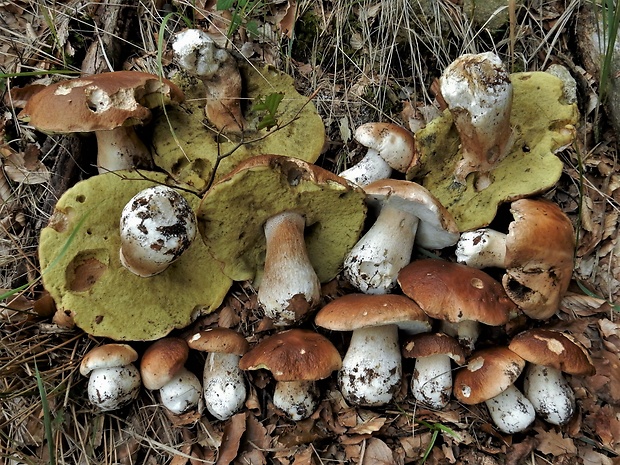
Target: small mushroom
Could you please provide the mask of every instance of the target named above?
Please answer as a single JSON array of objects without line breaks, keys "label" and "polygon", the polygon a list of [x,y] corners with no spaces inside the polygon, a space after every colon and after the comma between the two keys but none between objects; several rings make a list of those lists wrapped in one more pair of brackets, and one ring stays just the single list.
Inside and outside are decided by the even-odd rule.
[{"label": "small mushroom", "polygon": [[138,359],[138,355],[132,347],[126,344],[111,343],[94,348],[85,355],[80,365],[80,373],[85,376],[89,376],[87,392],[90,402],[103,411],[115,410],[128,404],[137,398],[140,391],[141,383],[140,373],[133,363]]},{"label": "small mushroom", "polygon": [[575,412],[575,400],[574,393],[568,383],[562,375],[562,372],[577,376],[592,376],[596,371],[586,351],[568,335],[555,331],[539,328],[524,331],[513,338],[509,345],[510,349],[528,362],[524,377],[524,394],[532,403],[537,414],[551,424],[562,425],[568,422]]},{"label": "small mushroom", "polygon": [[197,233],[197,221],[192,208],[185,198],[171,187],[161,185],[148,188],[141,191],[130,200],[122,210],[120,222],[120,236],[121,240],[120,261],[125,267],[138,276],[147,277],[160,273],[180,257],[183,252],[190,246]]},{"label": "small mushroom", "polygon": [[334,371],[340,369],[342,361],[338,352],[331,342],[323,336],[310,330],[298,329],[292,329],[275,334],[264,339],[243,356],[239,363],[240,368],[244,370],[268,369],[276,381],[273,399],[274,405],[284,411],[291,419],[296,421],[304,419],[310,416],[316,408],[318,403],[318,393],[314,382],[328,377]]},{"label": "small mushroom", "polygon": [[481,190],[490,185],[489,173],[499,161],[503,159],[511,148],[513,141],[510,119],[513,91],[509,74],[498,56],[491,52],[476,54],[465,54],[459,57],[445,69],[440,79],[441,94],[454,118],[454,123],[460,136],[462,160],[455,169],[455,179],[458,183],[465,184],[465,179],[471,172],[476,173],[476,189]]},{"label": "small mushroom", "polygon": [[355,287],[366,294],[384,294],[390,291],[396,284],[398,272],[410,262],[414,243],[426,249],[441,249],[455,244],[459,236],[459,231],[451,215],[432,194],[419,184],[402,180],[387,179],[374,182],[364,187],[369,205],[380,210],[376,221],[345,257],[344,264],[344,276]]},{"label": "small mushroom", "polygon": [[224,264],[224,272],[234,280],[255,279],[258,289],[258,300],[267,315],[278,326],[286,326],[298,321],[319,303],[320,283],[333,279],[339,271],[344,257],[358,238],[365,216],[364,194],[360,189],[328,171],[297,159],[273,155],[263,155],[246,160],[211,188],[204,197],[198,213],[199,225],[204,242],[216,258]]},{"label": "small mushroom", "polygon": [[249,345],[245,338],[231,329],[218,327],[197,332],[188,338],[188,348],[208,353],[203,372],[203,394],[207,410],[214,416],[220,420],[225,420],[229,418],[241,408],[246,398],[246,387],[242,372],[239,366],[240,357],[248,351]]},{"label": "small mushroom", "polygon": [[403,292],[419,305],[429,317],[447,322],[441,328],[450,335],[457,335],[458,341],[469,350],[473,349],[480,330],[480,323],[491,326],[505,325],[517,312],[517,307],[508,297],[501,284],[489,275],[478,269],[440,259],[421,259],[412,262],[401,270],[398,276],[398,281]]},{"label": "small mushroom", "polygon": [[514,219],[509,226],[507,234],[487,228],[463,233],[457,245],[456,255],[459,262],[479,268],[497,267],[507,270],[501,281],[508,296],[530,317],[536,319],[549,319],[558,309],[561,298],[568,288],[572,277],[575,237],[571,221],[557,205],[549,201],[540,199],[522,199],[512,202],[511,209]]},{"label": "small mushroom", "polygon": [[399,329],[408,334],[414,334],[430,331],[431,325],[429,319],[417,305],[405,296],[388,294],[382,295],[348,294],[332,301],[323,307],[316,315],[315,322],[318,326],[335,331],[353,331],[352,336],[339,373],[339,382],[343,396],[351,402],[361,405],[378,406],[389,402],[400,385],[402,377],[402,360],[398,340]]},{"label": "small mushroom", "polygon": [[58,134],[94,132],[97,138],[98,153],[97,164],[100,173],[137,167],[150,168],[154,163],[150,152],[136,134],[133,126],[148,123],[152,117],[151,109],[171,103],[181,103],[184,98],[183,92],[170,81],[151,74],[134,71],[116,71],[63,81],[50,85],[33,95],[27,102],[19,117],[42,132]]},{"label": "small mushroom", "polygon": [[364,157],[355,165],[339,174],[342,177],[362,187],[379,180],[389,178],[394,170],[404,173],[415,160],[414,141],[413,134],[400,126],[392,123],[366,123],[358,127],[354,134],[354,139],[360,144],[368,148]]},{"label": "small mushroom", "polygon": [[162,404],[174,414],[181,414],[197,407],[202,393],[202,387],[197,376],[188,370],[184,366],[189,354],[189,348],[185,340],[177,337],[167,337],[158,340],[148,347],[141,358],[140,371],[145,388],[151,390],[159,390]]},{"label": "small mushroom", "polygon": [[464,365],[466,357],[465,352],[457,340],[443,333],[421,333],[407,338],[403,346],[402,352],[403,358],[415,358],[415,366],[412,378],[411,391],[415,399],[435,409],[443,409],[449,402],[452,392],[452,374],[451,359],[459,365]]},{"label": "small mushroom", "polygon": [[525,365],[525,360],[505,347],[495,347],[475,352],[468,361],[467,365],[456,373],[454,384],[454,393],[457,400],[468,405],[474,405],[484,402],[487,406],[492,420],[499,430],[507,434],[511,434],[522,431],[530,425],[535,419],[535,410],[531,403],[514,385]]}]

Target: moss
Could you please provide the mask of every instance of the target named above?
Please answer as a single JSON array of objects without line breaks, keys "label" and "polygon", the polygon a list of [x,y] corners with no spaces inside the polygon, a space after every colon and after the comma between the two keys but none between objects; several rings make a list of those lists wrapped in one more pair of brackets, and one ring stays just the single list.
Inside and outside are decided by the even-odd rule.
[{"label": "moss", "polygon": [[[122,179],[126,177],[133,179],[140,178],[135,173],[117,172],[92,177],[77,184],[66,192],[58,202],[50,223],[41,233],[39,252],[44,286],[51,294],[60,312],[72,312],[75,324],[90,334],[120,340],[152,340],[165,336],[173,329],[188,326],[193,311],[211,312],[220,305],[232,282],[221,271],[219,263],[211,257],[201,240],[195,241],[177,262],[160,274],[149,278],[138,277],[124,268],[119,261],[120,242],[119,223],[122,208],[140,190],[155,185],[155,181]],[[200,200],[194,195],[182,192],[195,209]],[[163,183],[166,177],[157,173],[144,173],[149,178]]]}]

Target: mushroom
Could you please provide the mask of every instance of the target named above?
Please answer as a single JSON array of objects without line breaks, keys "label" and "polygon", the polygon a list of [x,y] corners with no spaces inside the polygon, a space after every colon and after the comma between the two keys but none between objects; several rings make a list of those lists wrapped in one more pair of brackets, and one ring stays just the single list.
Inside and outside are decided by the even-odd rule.
[{"label": "mushroom", "polygon": [[147,277],[160,273],[181,256],[188,248],[197,234],[197,223],[193,209],[184,197],[171,187],[163,185],[159,185],[142,190],[131,199],[122,210],[120,222],[120,260],[122,265],[138,276]]},{"label": "mushroom", "polygon": [[515,219],[509,224],[508,235],[488,228],[463,233],[457,245],[456,255],[458,261],[477,268],[497,267],[507,270],[501,281],[508,296],[530,317],[536,319],[548,319],[557,311],[562,297],[568,288],[572,277],[575,237],[571,221],[557,205],[549,201],[540,199],[522,199],[512,202],[510,211]]},{"label": "mushroom", "polygon": [[244,120],[241,110],[242,79],[235,58],[227,51],[218,47],[208,34],[198,29],[187,29],[178,33],[174,37],[172,46],[175,58],[181,68],[187,72],[196,76],[203,81],[207,93],[206,98],[205,113],[207,118],[219,131],[230,132],[239,132],[243,130]]},{"label": "mushroom", "polygon": [[203,373],[203,394],[206,408],[212,415],[220,420],[225,420],[229,418],[241,408],[246,398],[246,388],[242,372],[239,366],[240,357],[246,353],[249,348],[249,344],[243,336],[231,329],[218,327],[200,331],[195,333],[188,338],[188,348],[208,353]]},{"label": "mushroom", "polygon": [[185,340],[177,337],[165,337],[151,344],[143,354],[140,365],[140,371],[145,388],[149,390],[159,390],[162,405],[175,414],[181,414],[198,406],[202,391],[199,379],[184,366],[189,354],[189,348]]},{"label": "mushroom", "polygon": [[399,328],[407,334],[414,334],[431,331],[431,324],[427,316],[413,301],[402,295],[380,295],[348,294],[334,300],[323,307],[316,315],[315,322],[318,326],[335,331],[352,331],[352,336],[339,373],[339,383],[343,396],[351,402],[361,405],[378,406],[390,402],[394,393],[398,390],[402,377],[402,362],[398,339]]},{"label": "mushroom", "polygon": [[455,181],[465,185],[465,179],[471,172],[476,173],[475,187],[480,191],[490,184],[489,173],[506,155],[512,146],[513,140],[510,119],[513,95],[512,85],[509,74],[498,56],[491,52],[476,54],[465,54],[459,57],[445,69],[440,79],[441,94],[454,118],[454,123],[460,136],[462,160],[457,166],[455,172]]},{"label": "mushroom", "polygon": [[491,326],[505,325],[517,313],[517,306],[509,299],[500,283],[479,269],[439,259],[421,259],[412,262],[401,270],[398,276],[398,281],[403,292],[419,305],[427,315],[446,322],[441,328],[450,335],[456,334],[458,339],[468,350],[472,350],[478,337],[481,323]]},{"label": "mushroom", "polygon": [[141,383],[140,373],[133,363],[138,359],[138,355],[132,347],[126,344],[111,343],[99,346],[88,352],[81,361],[80,368],[80,373],[85,376],[89,376],[87,392],[90,402],[102,411],[108,411],[121,408],[137,398],[140,391]]},{"label": "mushroom", "polygon": [[404,173],[415,160],[414,139],[413,134],[400,126],[392,123],[366,123],[358,127],[354,134],[355,141],[368,148],[366,154],[358,163],[338,175],[360,186],[365,186],[373,182],[390,177],[393,169]]},{"label": "mushroom", "polygon": [[387,179],[374,182],[364,187],[369,205],[380,210],[377,219],[371,227],[349,252],[344,261],[344,275],[351,284],[365,294],[385,294],[395,286],[398,272],[410,262],[414,243],[426,249],[439,249],[453,245],[457,242],[459,235],[458,229],[451,215],[430,192],[418,184],[402,180]]},{"label": "mushroom", "polygon": [[320,297],[320,283],[333,279],[338,273],[344,257],[356,241],[362,228],[366,210],[363,191],[328,171],[297,159],[272,155],[263,155],[246,160],[211,188],[204,197],[198,212],[199,227],[203,238],[215,258],[224,263],[224,272],[234,280],[254,279],[258,289],[258,300],[267,315],[278,326],[292,325],[317,305]]},{"label": "mushroom", "polygon": [[478,351],[473,354],[465,367],[456,373],[454,383],[454,393],[457,400],[468,405],[474,405],[484,402],[487,406],[492,420],[499,430],[507,434],[511,434],[522,431],[530,425],[535,419],[535,410],[531,403],[514,385],[525,365],[525,360],[507,348],[499,346]]},{"label": "mushroom", "polygon": [[524,377],[524,394],[532,403],[537,414],[550,423],[557,425],[562,425],[568,422],[575,412],[575,400],[574,393],[563,376],[562,372],[577,376],[591,376],[595,374],[595,368],[586,351],[568,335],[548,329],[537,328],[524,331],[513,338],[508,347],[514,352],[528,362]]},{"label": "mushroom", "polygon": [[402,352],[403,358],[415,358],[415,366],[412,378],[411,391],[415,399],[435,409],[443,409],[449,402],[452,392],[452,376],[451,359],[459,365],[464,365],[466,357],[465,352],[457,340],[443,333],[422,333],[407,338],[403,346]]},{"label": "mushroom", "polygon": [[[120,262],[121,237],[118,226],[122,210],[132,197],[144,189],[169,182],[170,178],[161,173],[141,171],[139,176],[134,172],[121,171],[94,176],[78,183],[64,193],[58,201],[48,224],[41,232],[39,244],[39,259],[41,264],[43,284],[54,300],[59,315],[70,315],[76,325],[90,335],[109,338],[119,341],[136,341],[155,340],[165,336],[174,329],[185,328],[196,318],[219,307],[232,282],[222,271],[220,262],[214,258],[202,240],[194,240],[181,257],[162,272],[147,279],[128,271]],[[200,199],[187,191],[179,189],[194,211],[198,206]]]},{"label": "mushroom", "polygon": [[242,357],[239,363],[240,368],[244,370],[266,369],[271,372],[276,383],[273,399],[274,405],[285,412],[291,419],[296,421],[304,419],[310,416],[316,408],[318,403],[318,393],[314,382],[328,377],[334,371],[340,369],[342,361],[338,352],[331,342],[323,336],[310,330],[298,329],[290,329],[270,336],[262,340]]},{"label": "mushroom", "polygon": [[134,71],[116,71],[63,81],[50,85],[33,95],[27,102],[19,117],[42,132],[60,134],[94,132],[97,138],[97,165],[100,173],[137,167],[150,168],[153,162],[150,152],[136,134],[133,126],[148,123],[152,117],[151,109],[171,103],[181,103],[184,98],[183,92],[170,81],[151,74]]}]

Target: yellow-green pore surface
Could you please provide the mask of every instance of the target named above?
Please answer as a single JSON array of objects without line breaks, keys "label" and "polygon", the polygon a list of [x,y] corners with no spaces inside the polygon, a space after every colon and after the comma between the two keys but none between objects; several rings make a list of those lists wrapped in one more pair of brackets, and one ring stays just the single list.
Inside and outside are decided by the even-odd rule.
[{"label": "yellow-green pore surface", "polygon": [[[361,189],[343,183],[328,179],[316,184],[311,177],[297,170],[294,164],[282,160],[268,165],[256,166],[238,171],[213,186],[205,196],[198,212],[199,225],[203,238],[217,258],[224,262],[224,270],[233,280],[244,280],[260,278],[265,260],[265,241],[263,226],[267,219],[283,211],[296,211],[306,218],[305,240],[310,260],[321,282],[325,282],[335,277],[340,270],[346,254],[357,241],[362,230],[366,213],[365,194]],[[335,175],[328,173],[335,179]]]},{"label": "yellow-green pore surface", "polygon": [[[242,160],[258,154],[269,153],[299,158],[314,163],[322,151],[325,139],[324,125],[313,103],[295,90],[291,77],[268,66],[257,69],[246,63],[239,66],[244,86],[242,109],[247,123],[242,136],[231,134],[218,134],[208,127],[204,111],[206,91],[203,82],[196,78],[181,74],[172,80],[185,91],[186,101],[183,106],[170,107],[158,118],[154,128],[153,141],[154,160],[156,165],[172,175],[176,180],[189,184],[198,191],[203,190],[212,175],[218,154],[226,154],[235,149],[232,154],[222,160],[217,170],[216,179],[229,172]],[[252,115],[249,109],[256,103],[272,93],[283,93],[284,97],[277,109],[276,117],[279,124],[286,127],[276,130],[255,130],[263,114],[258,112]],[[246,143],[238,146],[242,140]]]},{"label": "yellow-green pore surface", "polygon": [[499,204],[546,191],[556,184],[562,172],[562,162],[553,152],[572,142],[574,135],[574,126],[578,120],[577,106],[563,103],[563,86],[559,79],[545,72],[511,74],[514,94],[511,121],[515,135],[515,142],[511,151],[491,173],[492,185],[478,192],[473,186],[474,174],[468,176],[466,186],[454,182],[454,168],[461,158],[459,150],[459,137],[448,110],[416,134],[416,148],[420,154],[420,164],[407,172],[407,178],[419,181],[436,196],[454,217],[461,231],[471,230],[488,225],[494,218]]},{"label": "yellow-green pore surface", "polygon": [[[65,193],[58,202],[50,223],[41,233],[39,252],[44,286],[54,299],[59,311],[72,311],[76,325],[90,334],[120,340],[154,340],[166,335],[173,329],[188,326],[190,317],[195,310],[207,313],[218,307],[231,285],[231,280],[222,273],[220,264],[213,259],[202,241],[198,238],[181,257],[161,274],[146,278],[136,276],[121,265],[119,258],[120,243],[119,222],[122,208],[140,190],[153,186],[155,182],[142,179],[138,174],[130,172],[117,172],[95,176],[79,183]],[[149,179],[165,183],[166,177],[158,173],[140,172]],[[181,192],[195,209],[199,202],[199,197]]]}]

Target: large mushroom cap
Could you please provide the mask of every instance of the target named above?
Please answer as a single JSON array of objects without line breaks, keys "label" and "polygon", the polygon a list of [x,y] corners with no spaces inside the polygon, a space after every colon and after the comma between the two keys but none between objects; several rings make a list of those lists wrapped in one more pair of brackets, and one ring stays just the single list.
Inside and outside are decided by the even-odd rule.
[{"label": "large mushroom cap", "polygon": [[523,332],[516,335],[509,344],[509,349],[517,354],[528,362],[539,365],[551,367],[572,375],[585,376],[592,376],[596,370],[586,351],[568,335],[556,331],[539,328],[535,328]]},{"label": "large mushroom cap", "polygon": [[517,380],[525,365],[525,360],[507,348],[503,347],[495,347],[475,352],[469,360],[465,367],[457,371],[454,381],[454,395],[460,402],[470,405],[478,404],[490,399],[502,393]]},{"label": "large mushroom cap", "polygon": [[183,92],[170,81],[151,74],[134,71],[116,71],[63,81],[48,86],[32,96],[28,101],[19,116],[41,131],[51,133],[67,133],[111,130],[121,126],[131,126],[148,122],[152,116],[150,109],[166,104],[182,102],[184,98]]},{"label": "large mushroom cap", "polygon": [[316,315],[315,322],[318,326],[335,331],[352,331],[361,328],[394,324],[411,333],[417,333],[430,331],[431,325],[429,318],[417,304],[405,296],[393,294],[379,295],[355,294],[349,294],[334,300],[323,307]]},{"label": "large mushroom cap", "polygon": [[126,344],[118,344],[112,343],[99,346],[89,351],[82,360],[80,366],[80,373],[85,376],[95,369],[104,368],[122,367],[130,364],[138,359],[138,354],[132,347]]},{"label": "large mushroom cap", "polygon": [[373,182],[364,187],[367,197],[367,201],[372,205],[378,206],[387,203],[392,207],[408,212],[417,217],[419,221],[415,237],[415,243],[422,247],[430,249],[439,249],[454,245],[458,241],[459,235],[458,227],[452,216],[433,194],[417,183],[394,179],[386,179]]},{"label": "large mushroom cap", "polygon": [[477,321],[486,325],[495,326],[506,324],[517,309],[516,305],[508,298],[501,284],[485,273],[480,270],[460,264],[438,259],[424,259],[413,261],[399,272],[398,281],[403,292],[412,299],[431,317],[456,323],[469,320]]},{"label": "large mushroom cap", "polygon": [[323,379],[329,376],[332,372],[340,369],[342,362],[340,355],[331,342],[323,336],[310,330],[296,329],[290,329],[264,339],[241,358],[238,366],[243,370],[251,370],[264,369],[269,370],[276,381],[313,381]]},{"label": "large mushroom cap", "polygon": [[175,337],[167,337],[158,340],[149,346],[143,354],[140,364],[140,371],[145,388],[152,390],[159,389],[172,380],[175,376],[183,367],[189,355],[189,348],[187,342],[183,339]]},{"label": "large mushroom cap", "polygon": [[198,211],[199,228],[205,243],[215,257],[224,264],[224,272],[234,280],[251,280],[263,269],[266,243],[263,227],[267,219],[286,211],[295,211],[305,217],[305,242],[310,260],[321,282],[330,280],[339,272],[346,254],[358,239],[363,226],[366,210],[364,192],[332,173],[298,159],[274,155],[261,155],[244,161],[212,187],[204,197]]},{"label": "large mushroom cap", "polygon": [[220,327],[216,327],[196,332],[190,336],[187,340],[190,349],[212,353],[217,353],[234,354],[240,356],[244,355],[249,350],[249,344],[245,338],[240,334],[232,329]]},{"label": "large mushroom cap", "polygon": [[510,298],[530,317],[538,319],[547,319],[557,311],[562,296],[568,288],[572,275],[575,237],[571,221],[556,204],[545,200],[521,199],[512,203],[510,208],[515,220],[510,224],[506,242],[505,274],[502,280],[505,289]]}]

